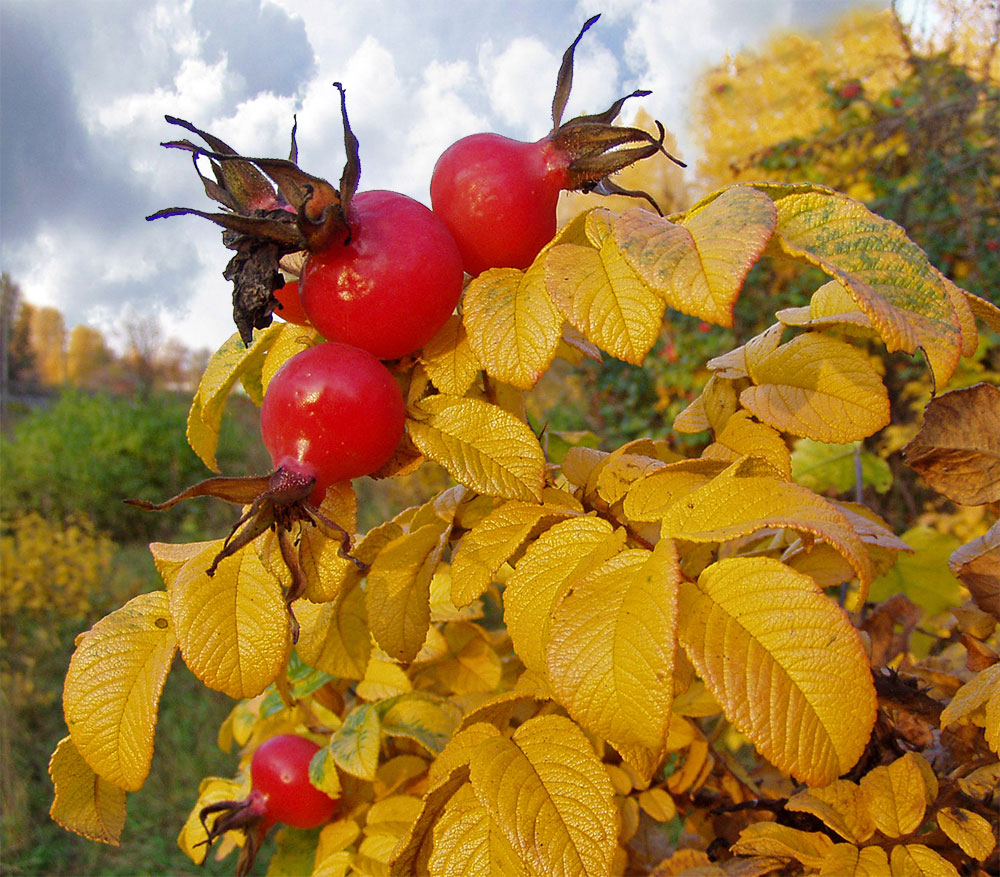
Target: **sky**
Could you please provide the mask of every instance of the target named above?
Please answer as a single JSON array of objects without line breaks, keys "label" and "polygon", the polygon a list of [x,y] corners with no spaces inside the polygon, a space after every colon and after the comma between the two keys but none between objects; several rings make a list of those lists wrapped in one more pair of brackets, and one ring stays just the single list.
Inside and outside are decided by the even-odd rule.
[{"label": "sky", "polygon": [[160,142],[185,136],[163,119],[169,113],[211,132],[245,155],[287,157],[293,116],[297,116],[300,167],[335,182],[340,176],[345,156],[336,81],[344,82],[352,127],[361,142],[361,189],[396,190],[429,204],[429,178],[438,155],[461,136],[487,130],[524,140],[540,139],[551,127],[551,99],[561,55],[588,16],[603,13],[577,48],[573,92],[565,117],[601,110],[637,87],[654,91],[641,105],[677,136],[682,158],[696,159],[689,122],[692,85],[704,69],[782,29],[815,30],[862,3],[853,0],[352,0],[0,0],[0,265],[19,285],[27,302],[60,308],[69,327],[82,323],[101,329],[113,343],[124,319],[156,317],[167,334],[194,348],[217,348],[232,334],[231,285],[221,277],[231,253],[222,246],[218,228],[191,215],[146,223],[146,215],[173,205],[212,210],[186,153],[160,148]]}]

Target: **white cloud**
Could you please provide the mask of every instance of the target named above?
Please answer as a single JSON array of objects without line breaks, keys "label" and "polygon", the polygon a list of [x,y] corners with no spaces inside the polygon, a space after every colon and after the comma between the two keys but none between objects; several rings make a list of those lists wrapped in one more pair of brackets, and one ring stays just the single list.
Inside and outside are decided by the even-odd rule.
[{"label": "white cloud", "polygon": [[540,138],[551,128],[550,111],[555,75],[559,65],[560,58],[535,37],[515,39],[498,52],[491,41],[481,47],[478,62],[480,75],[486,87],[492,109],[508,126],[532,139]]}]

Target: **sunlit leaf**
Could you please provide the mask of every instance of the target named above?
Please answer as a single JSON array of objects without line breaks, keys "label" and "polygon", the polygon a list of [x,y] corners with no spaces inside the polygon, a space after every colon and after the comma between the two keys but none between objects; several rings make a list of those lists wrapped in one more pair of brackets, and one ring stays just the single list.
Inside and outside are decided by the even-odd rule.
[{"label": "sunlit leaf", "polygon": [[674,651],[676,642],[678,569],[676,553],[670,540],[662,539],[652,552],[637,548],[618,553],[573,582],[554,612],[546,653],[548,676],[557,697],[576,721],[616,747],[640,746],[659,756],[663,751],[673,696]]},{"label": "sunlit leaf", "polygon": [[709,483],[726,468],[725,462],[716,460],[696,460],[692,459],[670,464],[639,480],[630,488],[624,502],[624,513],[632,521],[657,521],[679,500]]},{"label": "sunlit leaf", "polygon": [[821,820],[848,841],[860,843],[869,839],[875,831],[875,825],[868,810],[861,787],[856,783],[841,778],[826,786],[806,789],[789,798],[786,808],[792,811],[809,813]]},{"label": "sunlit leaf", "polygon": [[921,770],[917,763],[918,755],[908,753],[889,764],[872,769],[861,780],[860,785],[876,828],[888,837],[901,837],[909,834],[919,827],[926,811],[926,801]]},{"label": "sunlit leaf", "polygon": [[333,601],[317,605],[304,600],[294,602],[293,608],[300,625],[300,634],[296,648],[303,661],[315,668],[331,675],[347,679],[360,679],[364,677],[371,650],[364,595],[360,587],[354,587]]},{"label": "sunlit leaf", "polygon": [[716,436],[715,442],[707,447],[701,456],[706,459],[716,459],[732,462],[747,455],[754,455],[762,458],[772,465],[776,471],[788,479],[792,474],[792,459],[785,441],[777,431],[770,426],[752,420],[749,413],[744,410],[738,410],[730,417],[725,426]]},{"label": "sunlit leaf", "polygon": [[995,849],[996,843],[991,824],[985,818],[967,809],[954,807],[944,807],[937,812],[937,822],[942,831],[968,855],[983,862]]},{"label": "sunlit leaf", "polygon": [[610,233],[609,212],[597,209],[587,216],[587,234],[595,241],[594,245],[560,244],[550,249],[545,259],[545,282],[550,295],[567,320],[589,340],[608,353],[633,364],[640,364],[657,338],[665,305],[663,298],[640,279],[625,260]]},{"label": "sunlit leaf", "polygon": [[819,874],[823,877],[892,877],[889,867],[888,855],[882,847],[871,846],[860,849],[852,844],[840,843],[834,845],[823,861]]},{"label": "sunlit leaf", "polygon": [[209,849],[207,845],[207,833],[199,815],[202,808],[218,802],[241,800],[250,794],[250,778],[248,773],[240,780],[215,777],[206,777],[200,782],[198,798],[191,810],[177,838],[178,847],[196,864],[201,865],[206,859]]},{"label": "sunlit leaf", "polygon": [[733,853],[746,856],[766,856],[784,859],[793,859],[810,869],[818,869],[833,847],[833,841],[823,832],[808,832],[771,822],[757,822],[743,829],[737,842],[730,848]]},{"label": "sunlit leaf", "polygon": [[733,308],[747,274],[761,254],[775,227],[776,215],[774,204],[766,194],[748,187],[737,186],[724,191],[711,201],[695,207],[676,223],[639,209],[630,210],[612,220],[614,237],[625,259],[638,276],[664,297],[668,305],[678,311],[725,326],[732,326]]},{"label": "sunlit leaf", "polygon": [[375,701],[387,699],[412,690],[413,686],[405,671],[399,664],[392,660],[380,649],[376,647],[372,652],[362,680],[357,686],[356,690],[359,697],[364,700]]},{"label": "sunlit leaf", "polygon": [[624,529],[615,529],[601,518],[582,517],[560,522],[539,536],[529,547],[517,565],[514,574],[507,582],[503,596],[505,622],[517,654],[526,667],[544,673],[546,669],[545,656],[552,619],[552,612],[570,584],[622,549],[626,538]]},{"label": "sunlit leaf", "polygon": [[920,844],[906,844],[894,846],[891,851],[890,866],[892,877],[959,877],[959,873],[949,861],[927,846]]},{"label": "sunlit leaf", "polygon": [[465,326],[460,316],[452,315],[438,332],[421,350],[420,356],[428,375],[438,390],[453,396],[462,396],[474,382],[481,366],[470,344]]},{"label": "sunlit leaf", "polygon": [[476,625],[466,622],[449,622],[442,630],[448,653],[435,664],[435,675],[448,690],[458,694],[487,693],[495,691],[500,684],[503,670],[501,659],[489,642],[483,630]]},{"label": "sunlit leaf", "polygon": [[171,621],[166,591],[157,591],[136,597],[100,621],[80,639],[71,659],[64,686],[63,703],[66,720],[74,745],[82,758],[104,779],[125,790],[134,791],[142,787],[151,765],[159,699],[177,648],[177,640]]},{"label": "sunlit leaf", "polygon": [[206,573],[222,546],[222,540],[206,543],[205,548],[184,565],[168,588],[170,612],[175,624],[177,639],[186,664],[203,683],[234,698],[249,698],[261,693],[284,668],[291,647],[289,621],[280,584],[265,568],[251,547],[220,561],[213,577]]},{"label": "sunlit leaf", "polygon": [[527,425],[498,406],[476,399],[459,399],[438,395],[423,399],[417,407],[424,417],[419,420],[407,420],[410,438],[425,456],[443,466],[456,480],[479,493],[513,499],[539,499],[544,482],[545,462],[538,440]]},{"label": "sunlit leaf", "polygon": [[955,502],[968,505],[979,505],[1000,499],[1000,388],[984,383],[936,396],[927,407],[919,434],[902,450],[907,462],[933,488]]},{"label": "sunlit leaf", "polygon": [[961,350],[961,330],[948,291],[922,250],[909,240],[901,227],[872,213],[861,203],[831,190],[801,191],[795,186],[761,185],[777,205],[778,222],[776,236],[785,252],[821,268],[844,286],[869,318],[890,352],[900,350],[911,353],[923,348],[938,386],[943,386],[955,370]]},{"label": "sunlit leaf", "polygon": [[553,361],[561,336],[563,318],[552,302],[546,289],[544,261],[539,260],[525,272],[510,268],[497,268],[483,272],[469,284],[464,297],[463,320],[474,355],[492,378],[525,389],[531,389]]},{"label": "sunlit leaf", "polygon": [[49,762],[48,771],[55,789],[55,796],[49,812],[52,819],[65,829],[94,841],[118,846],[126,815],[126,791],[97,775],[78,752],[69,736],[60,741]]},{"label": "sunlit leaf", "polygon": [[769,558],[731,558],[709,566],[695,582],[681,581],[679,604],[679,639],[689,658],[730,719],[772,763],[812,786],[829,783],[853,766],[863,751],[875,719],[876,700],[868,661],[859,638],[843,611],[827,598],[812,580]]},{"label": "sunlit leaf", "polygon": [[502,831],[519,859],[539,874],[565,874],[609,875],[617,838],[617,816],[612,787],[599,759],[582,731],[566,717],[551,715],[531,719],[520,725],[511,738],[498,736],[481,741],[471,755],[471,782],[479,800]]},{"label": "sunlit leaf", "polygon": [[676,417],[673,424],[675,431],[683,433],[696,433],[711,429],[722,429],[730,417],[735,413],[739,406],[738,394],[735,382],[712,375],[701,394]]},{"label": "sunlit leaf", "polygon": [[314,329],[291,323],[285,323],[280,326],[276,336],[270,344],[261,366],[259,376],[261,387],[265,392],[272,378],[286,361],[296,354],[320,342],[320,337]]},{"label": "sunlit leaf", "polygon": [[866,355],[850,344],[816,333],[808,333],[796,337],[749,367],[754,385],[740,392],[740,400],[757,418],[781,431],[826,442],[842,443],[863,439],[888,424],[890,411],[886,388]]}]

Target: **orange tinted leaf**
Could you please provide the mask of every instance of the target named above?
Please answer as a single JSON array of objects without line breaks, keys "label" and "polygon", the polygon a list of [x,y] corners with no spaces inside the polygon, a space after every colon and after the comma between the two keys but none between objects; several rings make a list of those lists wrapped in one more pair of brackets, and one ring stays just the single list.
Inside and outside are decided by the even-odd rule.
[{"label": "orange tinted leaf", "polygon": [[828,826],[847,840],[856,843],[861,843],[869,839],[874,832],[875,826],[867,807],[859,784],[847,780],[839,779],[826,786],[802,790],[789,799],[786,808],[793,811],[810,813],[820,819]]},{"label": "orange tinted leaf", "polygon": [[872,846],[860,849],[852,844],[843,843],[835,845],[824,859],[819,873],[825,877],[892,877],[889,866],[889,860],[885,850],[877,846]]},{"label": "orange tinted leaf", "polygon": [[811,869],[818,869],[833,847],[833,842],[827,835],[820,832],[807,832],[770,822],[759,822],[750,825],[741,832],[739,839],[731,848],[732,852],[738,855],[750,855],[774,857],[788,860],[792,859]]},{"label": "orange tinted leaf", "polygon": [[762,458],[772,465],[774,469],[786,478],[790,478],[792,469],[791,454],[784,440],[776,430],[769,426],[752,420],[748,411],[738,410],[730,417],[725,426],[717,435],[714,443],[708,446],[702,454],[703,458],[732,462],[747,455],[754,455]]},{"label": "orange tinted leaf", "polygon": [[48,771],[55,788],[55,797],[49,812],[52,819],[64,828],[91,840],[117,846],[125,821],[126,792],[120,788],[97,775],[78,752],[69,736],[60,741],[49,762]]},{"label": "orange tinted leaf", "polygon": [[895,877],[959,877],[959,873],[952,864],[927,846],[920,844],[907,844],[893,847],[890,859],[891,874]]},{"label": "orange tinted leaf", "polygon": [[979,815],[963,808],[945,807],[938,811],[937,816],[938,825],[950,839],[960,846],[966,854],[980,861],[984,861],[996,848],[996,842],[990,822]]},{"label": "orange tinted leaf", "polygon": [[941,715],[940,726],[943,730],[949,725],[967,718],[974,718],[978,710],[984,710],[977,723],[984,725],[986,740],[994,752],[1000,752],[1000,663],[996,663],[978,672],[973,679],[961,686]]}]

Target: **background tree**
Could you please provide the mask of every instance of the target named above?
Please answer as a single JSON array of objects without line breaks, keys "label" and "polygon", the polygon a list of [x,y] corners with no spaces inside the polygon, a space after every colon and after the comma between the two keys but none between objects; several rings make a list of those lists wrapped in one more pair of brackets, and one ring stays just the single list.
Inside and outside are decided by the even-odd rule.
[{"label": "background tree", "polygon": [[30,338],[36,361],[39,379],[43,385],[57,385],[66,381],[66,329],[63,316],[59,310],[53,307],[40,307],[32,311],[30,327]]},{"label": "background tree", "polygon": [[107,370],[115,358],[105,339],[99,330],[83,325],[77,325],[70,332],[67,348],[66,361],[67,380],[76,386],[92,388],[104,385],[107,379]]},{"label": "background tree", "polygon": [[19,286],[6,272],[0,275],[0,344],[2,344],[2,380],[3,394],[6,398],[11,382],[24,382],[32,380],[35,376],[35,355],[30,343],[30,326],[32,307],[24,300]]}]

